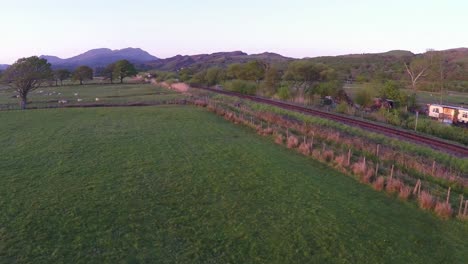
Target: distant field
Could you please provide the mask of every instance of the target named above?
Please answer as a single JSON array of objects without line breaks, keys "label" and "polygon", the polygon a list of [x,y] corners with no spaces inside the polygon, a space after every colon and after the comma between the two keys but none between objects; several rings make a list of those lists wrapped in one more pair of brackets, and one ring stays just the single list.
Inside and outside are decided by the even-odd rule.
[{"label": "distant field", "polygon": [[[174,99],[184,97],[181,94],[174,91],[148,84],[116,84],[112,85],[100,84],[92,84],[90,85],[75,85],[39,88],[31,92],[28,98],[30,108],[32,107],[57,106],[59,100],[68,100],[65,105],[76,104],[103,103],[154,102]],[[18,108],[19,104],[18,98],[11,98],[16,93],[11,89],[0,89],[0,109],[13,108]],[[99,101],[95,101],[97,97]]]},{"label": "distant field", "polygon": [[400,202],[312,160],[275,144],[245,128],[236,126],[205,110],[187,106],[161,106],[157,107],[61,109],[0,112],[0,246],[0,263],[140,263],[444,263],[465,263],[468,258],[468,223],[455,220],[443,221],[408,202]]},{"label": "distant field", "polygon": [[[468,106],[468,93],[464,93],[449,91],[445,91],[442,97],[442,104],[459,105],[464,105]],[[440,93],[421,91],[417,91],[417,102],[422,105],[429,104],[440,103],[441,99]],[[361,84],[346,84],[345,86],[345,90],[353,99],[355,96],[357,91],[361,88]],[[410,90],[405,90],[406,94],[411,94],[414,92]]]}]

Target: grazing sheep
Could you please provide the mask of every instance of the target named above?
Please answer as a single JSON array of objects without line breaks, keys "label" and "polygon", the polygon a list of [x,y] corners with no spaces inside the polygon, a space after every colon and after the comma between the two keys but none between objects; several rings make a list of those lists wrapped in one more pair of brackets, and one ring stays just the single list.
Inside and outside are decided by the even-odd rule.
[{"label": "grazing sheep", "polygon": [[82,100],[83,99],[79,98],[78,97],[77,102],[82,102]]},{"label": "grazing sheep", "polygon": [[95,101],[99,101],[99,98],[95,98]]},{"label": "grazing sheep", "polygon": [[78,93],[74,93],[74,96],[78,96]]},{"label": "grazing sheep", "polygon": [[61,104],[65,104],[69,102],[66,100],[59,100],[58,103]]}]

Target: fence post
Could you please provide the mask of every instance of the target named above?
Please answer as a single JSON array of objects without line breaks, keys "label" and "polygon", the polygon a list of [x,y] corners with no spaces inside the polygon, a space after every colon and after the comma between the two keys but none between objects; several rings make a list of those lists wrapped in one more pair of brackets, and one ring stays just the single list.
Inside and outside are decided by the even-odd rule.
[{"label": "fence post", "polygon": [[435,170],[435,165],[436,163],[434,159],[432,166],[431,176],[434,176]]},{"label": "fence post", "polygon": [[390,180],[391,179],[393,178],[394,168],[394,164],[392,164],[390,176]]},{"label": "fence post", "polygon": [[377,144],[376,149],[376,155],[378,159],[379,155],[380,144]]},{"label": "fence post", "polygon": [[449,202],[450,195],[451,187],[449,187],[448,190],[446,201],[446,204],[450,203]]},{"label": "fence post", "polygon": [[348,150],[347,165],[350,166],[351,153],[351,149]]},{"label": "fence post", "polygon": [[461,215],[463,204],[463,199],[464,201],[463,195],[464,194],[460,195],[460,204],[458,214],[458,216],[462,216]]}]

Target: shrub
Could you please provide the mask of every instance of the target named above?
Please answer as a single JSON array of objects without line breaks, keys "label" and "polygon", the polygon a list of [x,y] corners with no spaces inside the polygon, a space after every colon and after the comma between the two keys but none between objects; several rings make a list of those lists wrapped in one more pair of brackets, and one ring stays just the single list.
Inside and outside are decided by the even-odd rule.
[{"label": "shrub", "polygon": [[372,169],[368,169],[360,178],[360,179],[362,183],[366,183],[366,184],[371,182],[371,180],[374,174],[374,170]]},{"label": "shrub", "polygon": [[311,150],[310,152],[311,147],[310,144],[306,143],[305,143],[304,142],[300,144],[299,149],[299,150],[302,154],[307,155],[307,156],[311,154]]},{"label": "shrub", "polygon": [[284,142],[284,138],[281,134],[277,134],[279,135],[276,135],[275,139],[275,143],[279,144],[283,144]]},{"label": "shrub", "polygon": [[346,113],[348,109],[348,104],[344,101],[342,101],[336,108],[336,112],[341,113]]},{"label": "shrub", "polygon": [[323,157],[326,162],[331,162],[333,160],[334,156],[334,152],[331,150],[326,150],[325,152],[324,150]]},{"label": "shrub", "polygon": [[452,216],[453,211],[450,204],[449,203],[441,202],[437,202],[435,206],[435,211],[438,216],[442,218],[447,219],[451,216]]},{"label": "shrub", "polygon": [[253,95],[257,94],[256,93],[257,85],[253,82],[246,81],[240,80],[233,80],[224,83],[224,87],[228,90],[244,94]]},{"label": "shrub", "polygon": [[429,193],[425,191],[421,191],[421,193],[418,198],[418,201],[421,208],[424,209],[428,210],[432,208],[434,205],[434,200],[433,196]]},{"label": "shrub", "polygon": [[388,179],[386,186],[386,191],[389,193],[399,193],[404,184],[400,180],[391,178],[392,179]]},{"label": "shrub", "polygon": [[335,158],[335,162],[336,162],[338,166],[343,167],[345,166],[347,159],[346,155],[342,154],[343,155],[340,155],[336,157]]},{"label": "shrub", "polygon": [[403,185],[404,186],[401,186],[398,196],[400,199],[407,200],[409,197],[411,193],[411,188],[407,186]]},{"label": "shrub", "polygon": [[283,86],[278,90],[278,94],[277,92],[278,97],[282,100],[286,100],[290,98],[290,92],[288,87],[287,86]]},{"label": "shrub", "polygon": [[354,174],[360,176],[364,176],[366,173],[366,165],[364,161],[360,161],[352,165],[352,170]]},{"label": "shrub", "polygon": [[299,142],[298,138],[294,136],[289,136],[287,140],[287,147],[290,148],[296,148],[298,146]]},{"label": "shrub", "polygon": [[373,187],[375,190],[379,190],[379,191],[383,190],[385,181],[385,178],[381,176],[379,177],[378,177],[376,181],[373,183]]}]

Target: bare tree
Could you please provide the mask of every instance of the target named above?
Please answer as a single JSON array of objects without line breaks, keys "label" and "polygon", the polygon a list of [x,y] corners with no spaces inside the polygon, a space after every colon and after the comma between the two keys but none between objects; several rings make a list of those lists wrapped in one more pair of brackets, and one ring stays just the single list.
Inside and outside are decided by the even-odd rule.
[{"label": "bare tree", "polygon": [[410,63],[404,63],[407,72],[410,77],[411,81],[411,86],[414,92],[415,92],[417,88],[417,84],[420,79],[426,76],[427,76],[428,71],[432,64],[433,50],[429,50],[421,57],[413,59]]}]

